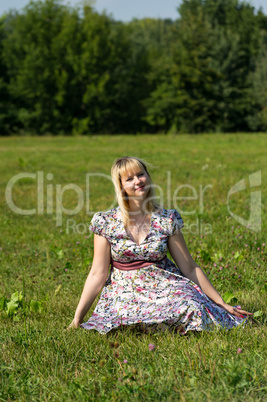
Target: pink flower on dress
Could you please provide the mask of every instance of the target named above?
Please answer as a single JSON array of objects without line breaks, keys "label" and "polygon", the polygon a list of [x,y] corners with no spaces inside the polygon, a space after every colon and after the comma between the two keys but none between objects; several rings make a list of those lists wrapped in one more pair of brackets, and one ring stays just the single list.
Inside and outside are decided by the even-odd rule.
[{"label": "pink flower on dress", "polygon": [[155,277],[156,275],[152,270],[149,274],[150,276]]},{"label": "pink flower on dress", "polygon": [[180,295],[184,293],[180,290],[179,290],[175,292],[174,291],[174,295]]},{"label": "pink flower on dress", "polygon": [[139,293],[140,292],[144,290],[142,287],[136,287],[136,289]]},{"label": "pink flower on dress", "polygon": [[156,299],[157,295],[155,292],[150,292],[149,295],[150,298],[154,300]]},{"label": "pink flower on dress", "polygon": [[120,294],[123,292],[124,288],[123,286],[119,286],[117,289],[117,293]]},{"label": "pink flower on dress", "polygon": [[175,275],[170,275],[168,278],[168,280],[176,280],[177,279]]},{"label": "pink flower on dress", "polygon": [[156,252],[152,253],[154,252],[150,252],[150,254],[149,254],[151,259],[156,259],[154,260],[158,259],[159,256],[158,253],[154,253]]},{"label": "pink flower on dress", "polygon": [[152,228],[153,227],[156,229],[160,229],[161,227],[157,222],[153,222],[152,224]]},{"label": "pink flower on dress", "polygon": [[145,274],[141,274],[139,277],[139,279],[144,280],[146,278]]},{"label": "pink flower on dress", "polygon": [[143,315],[149,315],[150,314],[150,310],[144,310],[143,313]]},{"label": "pink flower on dress", "polygon": [[135,254],[130,250],[125,250],[124,253],[124,255],[131,256],[135,256]]},{"label": "pink flower on dress", "polygon": [[[116,238],[117,236],[117,239],[123,239],[124,237],[124,235],[122,234],[117,234]],[[118,248],[117,247],[117,249],[118,249]]]}]

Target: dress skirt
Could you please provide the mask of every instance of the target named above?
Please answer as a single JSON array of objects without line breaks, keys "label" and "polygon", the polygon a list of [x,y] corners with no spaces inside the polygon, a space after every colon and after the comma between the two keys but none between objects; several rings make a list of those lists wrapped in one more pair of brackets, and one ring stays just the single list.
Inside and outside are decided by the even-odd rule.
[{"label": "dress skirt", "polygon": [[97,305],[90,319],[80,326],[86,329],[94,329],[103,334],[121,326],[130,326],[139,325],[144,329],[155,328],[163,331],[170,329],[183,335],[190,331],[213,330],[217,328],[225,328],[229,329],[244,324],[247,318],[239,318],[230,314],[210,299],[195,283],[184,277],[174,264],[169,268],[165,269],[159,268],[156,263],[146,267],[127,271],[114,268],[107,283],[103,289]]}]

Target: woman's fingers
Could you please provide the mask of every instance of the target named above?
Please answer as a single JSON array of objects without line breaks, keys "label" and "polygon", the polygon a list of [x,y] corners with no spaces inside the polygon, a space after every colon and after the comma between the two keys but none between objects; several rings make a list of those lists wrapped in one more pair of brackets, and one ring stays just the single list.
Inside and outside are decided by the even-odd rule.
[{"label": "woman's fingers", "polygon": [[224,303],[223,308],[231,314],[236,316],[239,317],[244,318],[246,316],[253,316],[253,313],[248,312],[244,310],[242,310],[236,307],[231,306],[227,304],[225,304]]},{"label": "woman's fingers", "polygon": [[249,315],[253,315],[253,313],[242,310],[237,309],[239,313],[240,312],[242,314]]},{"label": "woman's fingers", "polygon": [[231,313],[238,317],[244,318],[246,316],[253,316],[253,313],[248,312],[244,310],[239,309],[234,307],[233,309],[233,313]]},{"label": "woman's fingers", "polygon": [[243,315],[243,314],[246,315],[253,315],[253,313],[245,311],[246,310],[242,310],[238,308],[233,308],[237,310],[236,311]]},{"label": "woman's fingers", "polygon": [[82,323],[77,322],[74,320],[73,320],[70,325],[69,325],[67,329],[69,330],[75,328],[80,328],[81,324]]}]

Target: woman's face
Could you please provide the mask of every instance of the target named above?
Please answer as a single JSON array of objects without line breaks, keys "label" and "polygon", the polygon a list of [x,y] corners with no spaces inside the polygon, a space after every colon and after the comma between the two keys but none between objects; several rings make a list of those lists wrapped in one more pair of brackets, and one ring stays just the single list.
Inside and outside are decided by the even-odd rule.
[{"label": "woman's face", "polygon": [[127,170],[125,174],[121,176],[121,180],[122,188],[125,192],[127,194],[128,198],[145,198],[148,192],[150,183],[148,174],[143,170],[139,168],[134,168],[134,169],[129,172]]}]

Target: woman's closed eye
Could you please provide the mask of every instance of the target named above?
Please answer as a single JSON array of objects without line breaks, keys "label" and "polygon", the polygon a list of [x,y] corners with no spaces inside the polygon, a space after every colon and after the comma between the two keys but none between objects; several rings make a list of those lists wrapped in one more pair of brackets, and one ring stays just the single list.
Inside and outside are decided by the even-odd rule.
[{"label": "woman's closed eye", "polygon": [[[136,175],[138,178],[144,176],[144,172],[141,172]],[[127,178],[126,181],[130,181],[133,180],[133,176],[131,176]]]}]

